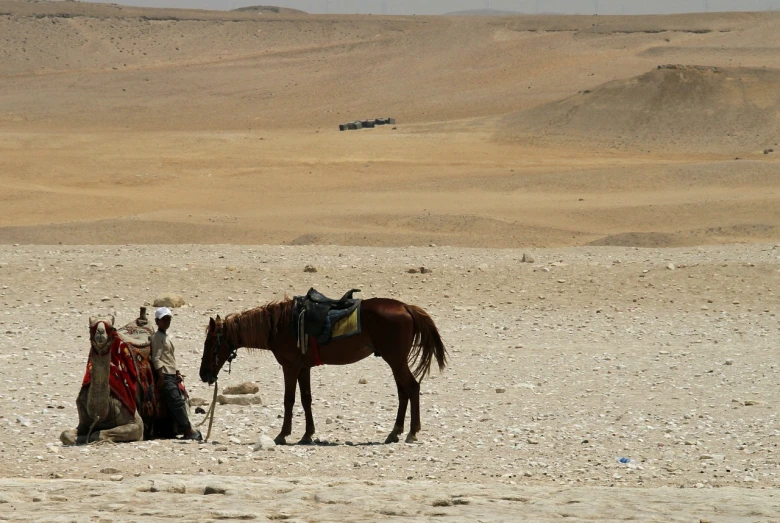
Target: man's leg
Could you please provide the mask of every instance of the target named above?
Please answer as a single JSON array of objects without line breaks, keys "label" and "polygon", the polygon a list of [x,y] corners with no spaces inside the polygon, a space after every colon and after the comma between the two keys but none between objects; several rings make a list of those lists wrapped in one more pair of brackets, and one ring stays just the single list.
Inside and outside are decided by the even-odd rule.
[{"label": "man's leg", "polygon": [[178,386],[178,379],[176,375],[169,375],[165,374],[163,388],[163,394],[169,411],[186,437],[193,433],[186,410],[186,405]]}]

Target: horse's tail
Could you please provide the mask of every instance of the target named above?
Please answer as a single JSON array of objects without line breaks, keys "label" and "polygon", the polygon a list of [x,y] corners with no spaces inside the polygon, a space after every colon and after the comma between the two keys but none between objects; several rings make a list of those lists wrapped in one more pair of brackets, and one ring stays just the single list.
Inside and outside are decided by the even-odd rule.
[{"label": "horse's tail", "polygon": [[411,351],[409,355],[409,363],[411,367],[417,364],[413,372],[416,379],[420,381],[429,374],[432,361],[435,356],[440,372],[444,369],[447,362],[447,352],[434,321],[422,308],[412,305],[405,305],[406,309],[412,317],[413,321],[414,336]]}]

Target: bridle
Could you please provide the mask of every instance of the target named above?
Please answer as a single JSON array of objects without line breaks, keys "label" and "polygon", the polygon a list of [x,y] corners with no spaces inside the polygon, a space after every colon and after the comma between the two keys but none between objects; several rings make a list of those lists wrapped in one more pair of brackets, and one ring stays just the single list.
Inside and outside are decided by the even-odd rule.
[{"label": "bridle", "polygon": [[218,359],[223,340],[225,345],[229,351],[226,361],[229,365],[228,372],[230,375],[232,368],[232,361],[236,359],[237,355],[238,347],[231,343],[223,333],[224,325],[223,328],[214,333],[216,337],[216,343],[212,350],[213,354],[213,359],[211,369],[214,373],[214,378],[217,378],[218,371],[216,370],[219,364]]},{"label": "bridle", "polygon": [[[98,320],[90,328],[90,343],[93,352],[98,355],[105,355],[105,353],[101,353],[99,349],[106,347],[111,347],[111,341],[114,336],[116,331],[110,323],[106,320]],[[107,338],[105,344],[98,346],[95,341],[95,336],[98,326],[102,323],[105,329]]]}]

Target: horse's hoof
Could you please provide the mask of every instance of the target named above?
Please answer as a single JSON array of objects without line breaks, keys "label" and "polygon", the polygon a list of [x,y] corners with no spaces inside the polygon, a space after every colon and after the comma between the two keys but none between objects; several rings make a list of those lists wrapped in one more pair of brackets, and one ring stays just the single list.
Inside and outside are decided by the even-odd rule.
[{"label": "horse's hoof", "polygon": [[313,441],[311,436],[304,436],[299,442],[298,444],[301,445],[310,445],[314,442]]},{"label": "horse's hoof", "polygon": [[412,443],[417,442],[417,438],[416,435],[410,433],[410,434],[407,435],[405,442],[408,443]]},{"label": "horse's hoof", "polygon": [[278,445],[286,445],[286,439],[284,436],[278,435],[274,440],[275,444]]},{"label": "horse's hoof", "polygon": [[393,433],[391,433],[387,438],[385,441],[385,444],[395,443],[399,443],[399,438],[397,434]]}]

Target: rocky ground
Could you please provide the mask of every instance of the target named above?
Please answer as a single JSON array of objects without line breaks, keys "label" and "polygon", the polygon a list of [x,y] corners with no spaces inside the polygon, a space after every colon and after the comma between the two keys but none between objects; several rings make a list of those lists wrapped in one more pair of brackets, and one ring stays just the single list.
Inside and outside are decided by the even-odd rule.
[{"label": "rocky ground", "polygon": [[[655,496],[670,496],[659,513],[707,517],[687,495],[665,487],[712,490],[711,498],[738,497],[718,521],[770,521],[780,519],[780,472],[777,341],[780,330],[780,245],[757,245],[655,250],[597,247],[531,251],[447,248],[248,247],[218,246],[0,246],[0,327],[3,386],[0,390],[0,458],[5,492],[0,515],[37,518],[26,503],[38,495],[56,513],[55,485],[72,501],[72,486],[83,485],[106,497],[124,484],[131,498],[152,481],[172,482],[178,475],[189,493],[215,482],[249,501],[257,493],[241,477],[268,488],[316,496],[310,482],[344,481],[336,492],[359,489],[378,501],[396,486],[398,513],[423,518],[438,512],[428,501],[449,499],[442,513],[474,520],[482,504],[495,508],[491,520],[501,520],[502,509],[536,506],[540,495],[558,510],[584,518],[588,513],[562,499],[571,496],[605,507],[617,499],[607,487],[633,487],[646,504]],[[208,316],[222,315],[305,292],[311,285],[334,297],[351,287],[362,288],[362,297],[393,297],[426,308],[439,326],[451,358],[445,373],[423,381],[421,438],[417,444],[382,445],[396,414],[395,388],[387,365],[374,357],[344,368],[324,367],[313,370],[314,413],[320,445],[254,450],[261,435],[275,436],[282,423],[282,370],[269,354],[241,352],[230,373],[220,375],[219,388],[248,381],[258,384],[262,405],[218,405],[211,441],[206,444],[160,441],[64,448],[57,440],[61,431],[76,424],[75,400],[87,360],[89,315],[113,313],[121,325],[137,317],[138,307],[167,292],[183,295],[187,305],[177,309],[171,330],[191,396],[210,401],[212,390],[196,378]],[[297,404],[292,436],[303,434],[302,408]],[[412,487],[427,492],[404,508]],[[457,501],[461,495],[481,500],[470,505]],[[287,485],[301,479],[306,494]],[[282,515],[284,497],[274,499]],[[354,500],[364,511],[373,507]]]}]

